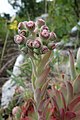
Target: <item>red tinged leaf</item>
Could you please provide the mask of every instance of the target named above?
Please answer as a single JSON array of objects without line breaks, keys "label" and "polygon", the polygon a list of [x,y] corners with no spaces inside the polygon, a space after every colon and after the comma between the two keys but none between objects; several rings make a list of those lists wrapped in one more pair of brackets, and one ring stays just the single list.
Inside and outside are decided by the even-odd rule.
[{"label": "red tinged leaf", "polygon": [[70,120],[76,117],[76,114],[73,112],[67,111],[65,114],[66,120]]},{"label": "red tinged leaf", "polygon": [[63,108],[61,108],[60,111],[61,120],[64,120],[65,112]]},{"label": "red tinged leaf", "polygon": [[73,81],[76,77],[76,74],[74,64],[74,58],[72,53],[69,49],[69,56],[70,64],[71,76],[71,77]]},{"label": "red tinged leaf", "polygon": [[44,84],[46,81],[46,79],[49,73],[50,69],[49,65],[48,67],[46,67],[41,75],[39,76],[38,77],[35,82],[35,84],[37,88],[41,88]]},{"label": "red tinged leaf", "polygon": [[67,103],[68,105],[73,98],[73,89],[72,84],[68,81],[64,82],[66,83],[67,93]]},{"label": "red tinged leaf", "polygon": [[73,90],[74,94],[76,94],[80,93],[80,75],[74,80],[73,85]]},{"label": "red tinged leaf", "polygon": [[69,110],[72,111],[74,110],[76,106],[80,101],[80,96],[72,100],[68,106]]}]

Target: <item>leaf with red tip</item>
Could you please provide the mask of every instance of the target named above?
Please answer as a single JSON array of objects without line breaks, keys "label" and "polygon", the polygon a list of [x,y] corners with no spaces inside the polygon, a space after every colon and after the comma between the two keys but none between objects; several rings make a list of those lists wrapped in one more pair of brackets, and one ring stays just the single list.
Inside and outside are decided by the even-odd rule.
[{"label": "leaf with red tip", "polygon": [[60,111],[61,120],[64,120],[65,114],[65,112],[63,108],[61,108]]},{"label": "leaf with red tip", "polygon": [[70,120],[76,117],[76,114],[74,112],[68,111],[65,113],[65,116],[66,120]]},{"label": "leaf with red tip", "polygon": [[66,105],[64,96],[63,95],[60,90],[58,90],[53,87],[53,94],[55,95],[56,101],[60,109],[61,108],[65,108],[66,110]]},{"label": "leaf with red tip", "polygon": [[69,110],[73,111],[75,107],[80,101],[80,96],[72,100],[68,106]]},{"label": "leaf with red tip", "polygon": [[68,81],[64,82],[66,83],[67,93],[67,103],[68,105],[73,98],[73,89],[72,84]]},{"label": "leaf with red tip", "polygon": [[66,100],[67,96],[66,97],[67,93],[67,89],[65,84],[63,83],[61,86],[60,90],[62,93],[64,97],[66,102],[67,102],[67,98]]},{"label": "leaf with red tip", "polygon": [[74,80],[73,85],[73,90],[74,94],[76,94],[80,93],[80,75],[78,75],[78,77]]}]

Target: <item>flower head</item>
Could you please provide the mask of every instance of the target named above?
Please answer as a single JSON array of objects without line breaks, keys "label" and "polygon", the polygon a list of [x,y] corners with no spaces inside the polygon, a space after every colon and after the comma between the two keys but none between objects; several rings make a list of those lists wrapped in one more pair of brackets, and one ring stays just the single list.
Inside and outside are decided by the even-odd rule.
[{"label": "flower head", "polygon": [[19,44],[23,42],[25,38],[23,38],[25,37],[21,35],[18,35],[14,36],[14,39],[15,43]]},{"label": "flower head", "polygon": [[50,40],[52,40],[56,39],[56,34],[54,32],[50,32]]},{"label": "flower head", "polygon": [[49,44],[48,42],[48,48],[51,50],[55,49],[56,46],[54,42],[50,42]]},{"label": "flower head", "polygon": [[33,40],[29,39],[29,41],[28,39],[26,44],[29,48],[33,48]]},{"label": "flower head", "polygon": [[24,26],[23,22],[20,22],[18,25],[18,29],[22,29]]},{"label": "flower head", "polygon": [[40,34],[41,38],[46,39],[48,39],[50,35],[51,34],[47,31],[49,30],[43,29],[41,33],[40,31]]},{"label": "flower head", "polygon": [[44,24],[41,28],[41,31],[45,30],[44,29],[48,31],[49,31],[49,28],[45,25]]},{"label": "flower head", "polygon": [[27,22],[26,23],[26,27],[29,29],[27,30],[33,31],[35,28],[35,22],[31,21]]},{"label": "flower head", "polygon": [[39,40],[37,38],[36,40],[34,40],[33,45],[34,49],[35,47],[36,49],[41,47],[41,44]]},{"label": "flower head", "polygon": [[44,54],[48,52],[49,50],[47,46],[43,45],[41,49],[41,53]]},{"label": "flower head", "polygon": [[45,25],[45,21],[42,19],[38,19],[37,24],[40,28],[41,26]]}]

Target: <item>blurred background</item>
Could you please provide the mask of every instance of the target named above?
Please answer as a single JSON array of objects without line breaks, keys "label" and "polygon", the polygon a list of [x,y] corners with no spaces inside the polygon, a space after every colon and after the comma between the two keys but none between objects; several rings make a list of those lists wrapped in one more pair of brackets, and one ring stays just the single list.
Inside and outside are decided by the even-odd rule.
[{"label": "blurred background", "polygon": [[14,42],[14,35],[17,34],[17,26],[20,21],[34,20],[35,21],[39,18],[45,19],[48,26],[49,26],[50,30],[55,32],[57,35],[57,41],[55,42],[63,42],[64,44],[64,46],[60,49],[68,49],[68,48],[72,49],[76,49],[79,47],[80,39],[80,0],[0,0],[0,89],[4,82],[8,80],[9,76],[9,75],[7,72],[7,70],[12,70],[13,65],[16,59],[19,54],[18,48],[16,44]]}]

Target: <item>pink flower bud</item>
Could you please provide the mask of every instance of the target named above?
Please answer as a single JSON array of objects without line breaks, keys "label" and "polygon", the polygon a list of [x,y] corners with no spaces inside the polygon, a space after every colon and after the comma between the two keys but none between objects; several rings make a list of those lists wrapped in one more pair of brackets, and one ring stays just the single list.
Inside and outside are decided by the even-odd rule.
[{"label": "pink flower bud", "polygon": [[40,34],[41,38],[46,39],[48,39],[50,35],[50,33],[45,29],[44,28],[42,32],[40,32]]},{"label": "pink flower bud", "polygon": [[50,40],[52,40],[56,39],[56,34],[54,32],[50,32]]},{"label": "pink flower bud", "polygon": [[26,36],[26,30],[22,30],[18,33],[21,35]]},{"label": "pink flower bud", "polygon": [[26,23],[26,27],[31,31],[33,31],[35,28],[35,22],[31,21],[27,22]]},{"label": "pink flower bud", "polygon": [[41,45],[40,41],[36,39],[33,43],[33,47],[36,48],[36,49],[41,47]]},{"label": "pink flower bud", "polygon": [[44,54],[48,52],[49,50],[47,46],[43,45],[41,49],[41,53]]},{"label": "pink flower bud", "polygon": [[33,40],[29,39],[29,41],[28,39],[26,44],[29,48],[33,48]]},{"label": "pink flower bud", "polygon": [[48,48],[51,50],[55,49],[56,46],[54,42],[50,42],[49,44],[48,42]]},{"label": "pink flower bud", "polygon": [[18,35],[14,36],[14,39],[15,43],[19,44],[23,42],[25,38],[23,38],[25,37],[21,35]]},{"label": "pink flower bud", "polygon": [[42,19],[38,19],[37,24],[40,28],[41,26],[45,25],[45,21]]},{"label": "pink flower bud", "polygon": [[24,27],[23,21],[22,23],[21,21],[18,25],[18,29],[23,29]]},{"label": "pink flower bud", "polygon": [[45,30],[44,29],[48,31],[49,31],[49,28],[45,25],[44,24],[41,28],[41,31]]},{"label": "pink flower bud", "polygon": [[21,110],[19,106],[17,106],[12,109],[12,113],[14,116]]}]

